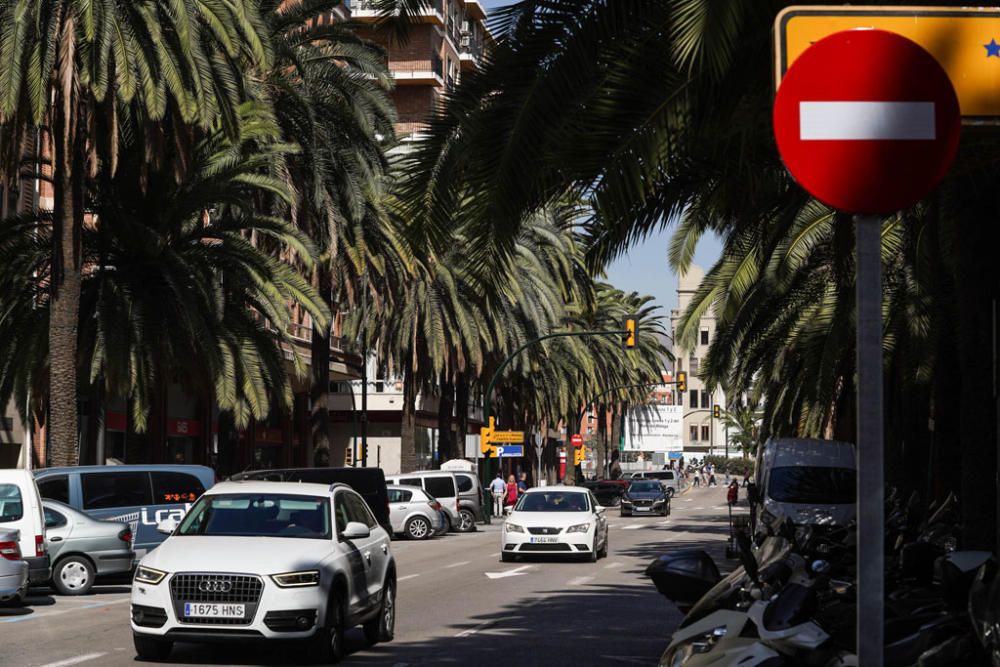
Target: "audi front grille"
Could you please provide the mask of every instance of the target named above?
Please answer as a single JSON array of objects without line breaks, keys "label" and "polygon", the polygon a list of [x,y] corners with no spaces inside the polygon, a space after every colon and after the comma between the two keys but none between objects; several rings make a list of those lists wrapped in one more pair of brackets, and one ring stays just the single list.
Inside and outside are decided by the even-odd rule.
[{"label": "audi front grille", "polygon": [[[179,622],[187,624],[216,625],[248,625],[253,621],[263,589],[263,582],[259,577],[250,575],[201,573],[177,573],[170,579],[170,590],[176,618]],[[241,618],[184,618],[184,603],[237,603],[245,605],[245,616]]]}]

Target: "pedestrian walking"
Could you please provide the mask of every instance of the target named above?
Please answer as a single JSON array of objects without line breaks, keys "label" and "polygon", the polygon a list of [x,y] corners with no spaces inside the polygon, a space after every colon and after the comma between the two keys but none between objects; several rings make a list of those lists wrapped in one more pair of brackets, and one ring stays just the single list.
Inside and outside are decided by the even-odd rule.
[{"label": "pedestrian walking", "polygon": [[502,478],[502,473],[498,471],[496,476],[490,485],[490,490],[492,495],[494,515],[501,516],[503,512],[504,502],[504,498],[506,491],[506,486]]},{"label": "pedestrian walking", "polygon": [[518,498],[525,493],[529,487],[527,480],[527,476],[525,472],[520,472],[520,478],[517,483],[518,493]]},{"label": "pedestrian walking", "polygon": [[504,503],[506,507],[512,507],[516,502],[518,498],[518,489],[515,476],[511,474],[506,485],[506,494]]},{"label": "pedestrian walking", "polygon": [[733,479],[728,486],[727,495],[727,503],[731,506],[736,504],[738,500],[738,493],[739,485],[737,480]]},{"label": "pedestrian walking", "polygon": [[700,487],[701,477],[699,474],[696,470],[693,476],[693,486],[696,487]]}]

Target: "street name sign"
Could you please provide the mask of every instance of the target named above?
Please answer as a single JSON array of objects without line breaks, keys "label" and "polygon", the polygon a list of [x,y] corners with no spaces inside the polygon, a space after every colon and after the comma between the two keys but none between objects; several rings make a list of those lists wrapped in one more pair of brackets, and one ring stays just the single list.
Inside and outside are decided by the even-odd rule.
[{"label": "street name sign", "polygon": [[908,39],[884,30],[848,30],[825,37],[800,54],[779,84],[773,114],[775,140],[786,167],[799,184],[817,199],[841,211],[859,214],[885,214],[907,208],[927,195],[945,174],[956,154],[961,124],[957,98],[947,74],[928,52]]},{"label": "street name sign", "polygon": [[524,432],[522,431],[493,431],[489,437],[489,442],[493,444],[506,443],[523,443],[525,439]]},{"label": "street name sign", "polygon": [[963,121],[968,124],[1000,123],[1000,71],[1000,7],[836,6],[791,6],[779,13],[775,23],[775,83],[780,82],[794,62],[813,44],[834,33],[855,29],[876,29],[896,33],[920,45],[935,58],[947,74],[955,88]]},{"label": "street name sign", "polygon": [[498,457],[502,458],[507,457],[524,457],[523,445],[503,445],[496,447]]}]

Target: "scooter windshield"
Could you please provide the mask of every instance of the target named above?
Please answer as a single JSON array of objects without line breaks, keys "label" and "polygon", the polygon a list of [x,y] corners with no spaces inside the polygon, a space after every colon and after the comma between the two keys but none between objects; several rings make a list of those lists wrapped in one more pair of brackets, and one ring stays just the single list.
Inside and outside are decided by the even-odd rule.
[{"label": "scooter windshield", "polygon": [[[735,602],[735,598],[742,588],[747,588],[753,583],[742,564],[721,580],[704,595],[690,610],[680,624],[679,628],[684,628],[720,609],[731,608]],[[792,549],[792,543],[786,539],[779,537],[773,536],[765,539],[755,555],[759,570],[763,570],[770,565],[784,559]]]}]

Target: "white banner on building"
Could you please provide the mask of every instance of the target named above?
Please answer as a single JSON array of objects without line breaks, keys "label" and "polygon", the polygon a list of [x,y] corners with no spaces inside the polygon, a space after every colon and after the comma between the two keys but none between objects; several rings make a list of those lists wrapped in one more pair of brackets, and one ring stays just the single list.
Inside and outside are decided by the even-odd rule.
[{"label": "white banner on building", "polygon": [[628,414],[624,448],[627,451],[661,452],[682,451],[683,447],[682,435],[683,419],[683,407],[672,405],[654,405],[632,407]]}]

